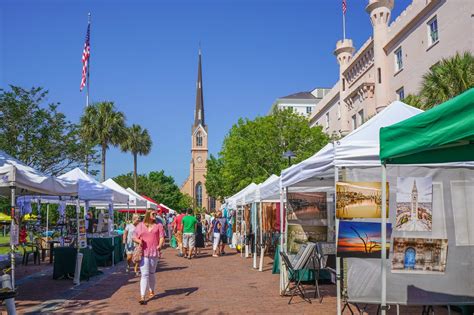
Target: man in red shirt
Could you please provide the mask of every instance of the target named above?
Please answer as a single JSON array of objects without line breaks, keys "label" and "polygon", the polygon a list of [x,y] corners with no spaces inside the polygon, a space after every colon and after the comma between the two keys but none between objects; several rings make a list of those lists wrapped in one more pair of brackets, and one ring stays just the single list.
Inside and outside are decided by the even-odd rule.
[{"label": "man in red shirt", "polygon": [[185,211],[183,211],[178,215],[177,215],[173,223],[173,228],[179,251],[178,256],[182,257],[183,255],[183,246],[182,248],[183,243],[182,224],[182,220],[185,215]]}]

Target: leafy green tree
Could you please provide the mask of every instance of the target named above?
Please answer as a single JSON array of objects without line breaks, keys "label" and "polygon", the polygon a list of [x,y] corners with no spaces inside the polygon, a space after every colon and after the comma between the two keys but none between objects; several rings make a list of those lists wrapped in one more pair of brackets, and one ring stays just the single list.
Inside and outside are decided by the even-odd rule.
[{"label": "leafy green tree", "polygon": [[323,133],[320,126],[312,128],[309,127],[307,119],[291,110],[275,110],[271,115],[257,118],[253,120],[241,119],[231,128],[225,139],[218,159],[211,157],[206,179],[206,189],[212,197],[221,199],[237,192],[252,182],[260,183],[273,174],[280,174],[281,170],[288,168],[288,160],[281,157],[284,152],[290,150],[297,156],[292,160],[296,163],[305,159],[312,155],[328,143],[329,137]]},{"label": "leafy green tree", "polygon": [[[189,207],[192,202],[191,197],[182,194],[179,188],[176,184],[172,176],[167,176],[162,169],[161,171],[153,171],[146,175],[137,175],[137,188],[136,192],[150,197],[160,203],[162,203],[173,209],[178,210]],[[114,180],[120,185],[124,187],[131,187],[134,182],[133,174],[131,173],[126,174],[115,177]]]},{"label": "leafy green tree", "polygon": [[409,105],[417,108],[422,109],[424,108],[424,104],[422,98],[419,96],[414,94],[410,94],[408,95],[401,101]]},{"label": "leafy green tree", "polygon": [[[51,103],[46,106],[43,105],[48,97],[48,91],[41,88],[34,87],[28,90],[20,87],[11,85],[9,90],[0,89],[0,149],[38,170],[51,175],[58,175],[76,167],[83,167],[86,150],[80,135],[78,126],[67,120],[64,114],[58,111],[59,103]],[[88,150],[89,154],[94,155],[94,150]]]},{"label": "leafy green tree", "polygon": [[132,126],[126,129],[126,136],[124,140],[121,144],[122,151],[127,152],[131,152],[133,156],[134,160],[134,169],[133,173],[134,179],[134,190],[138,189],[137,188],[137,155],[147,155],[150,153],[152,145],[152,141],[147,129],[142,129],[140,125],[133,124]]},{"label": "leafy green tree", "polygon": [[[226,191],[225,190],[225,181],[222,175],[223,168],[224,164],[223,163],[223,159],[217,158],[211,154],[207,162],[207,174],[205,175],[206,179],[206,188],[207,192],[210,196],[225,196]],[[220,197],[213,197],[218,198]],[[223,199],[220,200],[223,201]]]},{"label": "leafy green tree", "polygon": [[446,101],[456,96],[473,87],[474,87],[474,56],[469,51],[462,54],[458,53],[453,57],[446,59],[442,59],[440,63],[431,68],[423,77],[422,89],[420,94],[425,104],[424,109],[430,108]]},{"label": "leafy green tree", "polygon": [[117,146],[121,144],[126,135],[125,116],[122,112],[116,110],[113,102],[99,102],[87,107],[81,119],[81,133],[84,140],[93,145],[99,145],[101,148],[101,153],[102,181],[105,181],[106,177],[105,171],[106,167],[106,152],[110,145]]},{"label": "leafy green tree", "polygon": [[429,109],[450,99],[466,91],[474,86],[474,55],[468,51],[462,54],[458,53],[454,56],[450,58],[443,59],[429,70],[423,77],[420,93],[417,95],[409,95],[403,99],[403,102],[415,107],[425,110]]}]

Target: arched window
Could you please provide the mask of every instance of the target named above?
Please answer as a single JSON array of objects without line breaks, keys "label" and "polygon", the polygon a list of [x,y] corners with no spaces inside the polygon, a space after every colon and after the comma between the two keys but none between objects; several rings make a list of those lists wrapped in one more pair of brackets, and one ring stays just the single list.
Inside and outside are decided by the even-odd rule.
[{"label": "arched window", "polygon": [[203,141],[202,134],[199,130],[196,135],[196,146],[201,147],[203,145]]},{"label": "arched window", "polygon": [[412,247],[408,247],[405,252],[404,267],[404,269],[414,269],[416,262],[416,252],[414,248]]},{"label": "arched window", "polygon": [[195,190],[195,194],[196,206],[198,207],[202,207],[202,185],[199,181],[196,185]]}]

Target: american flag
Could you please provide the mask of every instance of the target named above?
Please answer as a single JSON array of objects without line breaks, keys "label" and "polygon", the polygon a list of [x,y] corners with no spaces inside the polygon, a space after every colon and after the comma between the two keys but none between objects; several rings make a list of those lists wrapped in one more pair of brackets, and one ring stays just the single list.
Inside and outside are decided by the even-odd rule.
[{"label": "american flag", "polygon": [[80,87],[81,92],[86,84],[86,83],[88,75],[88,66],[90,54],[90,24],[88,24],[84,48],[82,56],[82,61],[83,65],[82,70],[82,77]]},{"label": "american flag", "polygon": [[342,8],[343,14],[345,14],[347,10],[347,5],[346,0],[342,0]]}]

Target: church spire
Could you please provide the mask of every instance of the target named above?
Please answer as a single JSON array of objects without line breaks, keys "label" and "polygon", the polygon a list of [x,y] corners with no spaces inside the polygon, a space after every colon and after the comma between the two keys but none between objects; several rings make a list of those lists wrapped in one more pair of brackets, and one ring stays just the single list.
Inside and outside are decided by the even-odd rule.
[{"label": "church spire", "polygon": [[195,114],[194,127],[197,127],[200,123],[205,128],[204,109],[203,95],[202,80],[202,76],[201,55],[201,50],[199,47],[198,69],[198,74],[196,86],[197,90],[196,91],[196,103]]}]

